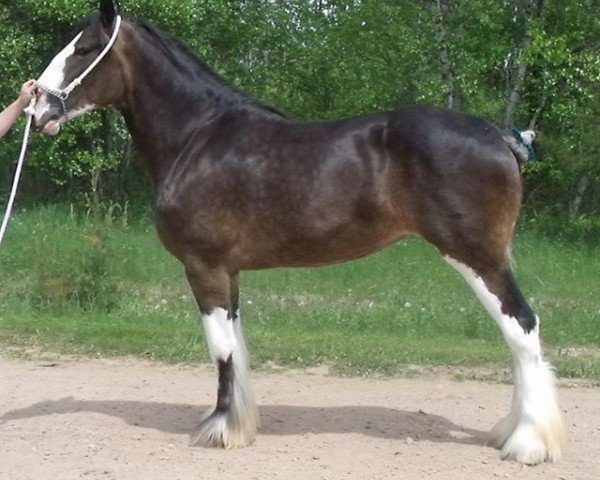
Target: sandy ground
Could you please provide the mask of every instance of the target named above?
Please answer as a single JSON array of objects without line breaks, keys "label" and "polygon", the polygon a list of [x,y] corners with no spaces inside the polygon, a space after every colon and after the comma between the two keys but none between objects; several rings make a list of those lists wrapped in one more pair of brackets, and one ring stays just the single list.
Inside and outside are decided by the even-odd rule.
[{"label": "sandy ground", "polygon": [[262,421],[261,432],[253,446],[235,451],[188,447],[188,439],[201,414],[215,396],[215,378],[207,366],[195,368],[145,363],[128,359],[29,361],[0,359],[0,479],[87,479],[164,480],[261,479],[309,480],[332,479],[491,479],[495,478],[561,480],[600,479],[600,390],[588,388],[561,388],[560,396],[568,427],[570,446],[560,463],[529,467],[500,460],[497,450],[485,446],[487,431],[509,409],[511,386],[471,382],[454,382],[444,378],[410,379],[389,379],[335,378],[320,372],[257,373],[253,375]]}]

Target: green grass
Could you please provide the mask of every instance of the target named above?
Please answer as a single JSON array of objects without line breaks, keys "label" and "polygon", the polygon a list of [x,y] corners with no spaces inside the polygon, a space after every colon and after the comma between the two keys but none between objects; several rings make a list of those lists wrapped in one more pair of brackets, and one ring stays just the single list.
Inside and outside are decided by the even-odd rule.
[{"label": "green grass", "polygon": [[[342,374],[398,374],[412,366],[509,367],[509,355],[498,329],[461,278],[440,257],[434,248],[417,239],[408,239],[366,259],[319,269],[281,269],[242,273],[241,282],[242,315],[255,366],[274,364],[297,367],[326,364]],[[60,352],[112,355],[130,354],[173,362],[199,362],[208,360],[195,303],[186,284],[181,266],[160,246],[150,219],[126,227],[110,222],[96,222],[53,208],[22,212],[13,220],[4,248],[0,252],[0,343]],[[555,241],[522,231],[515,242],[516,276],[531,305],[541,317],[546,350],[562,376],[600,380],[600,248]]]}]

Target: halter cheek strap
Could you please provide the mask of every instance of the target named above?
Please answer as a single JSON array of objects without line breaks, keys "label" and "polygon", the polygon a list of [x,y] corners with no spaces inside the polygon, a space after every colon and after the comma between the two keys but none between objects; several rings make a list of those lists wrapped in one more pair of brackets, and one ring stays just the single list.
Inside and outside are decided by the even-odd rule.
[{"label": "halter cheek strap", "polygon": [[108,53],[114,44],[117,38],[121,25],[122,17],[118,15],[115,21],[115,26],[109,41],[97,58],[85,69],[83,73],[73,80],[68,86],[63,89],[56,89],[45,85],[38,82],[38,87],[50,94],[58,98],[61,102],[63,110],[63,113],[67,114],[67,110],[65,102],[74,89],[78,87],[82,82]]}]

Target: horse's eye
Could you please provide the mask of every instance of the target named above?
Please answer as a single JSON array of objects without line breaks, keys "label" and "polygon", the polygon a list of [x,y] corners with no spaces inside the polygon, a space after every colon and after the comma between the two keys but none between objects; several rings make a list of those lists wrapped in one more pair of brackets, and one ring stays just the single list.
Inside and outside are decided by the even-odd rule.
[{"label": "horse's eye", "polygon": [[80,56],[84,56],[88,55],[91,51],[91,49],[86,47],[79,47],[75,49],[75,55]]}]

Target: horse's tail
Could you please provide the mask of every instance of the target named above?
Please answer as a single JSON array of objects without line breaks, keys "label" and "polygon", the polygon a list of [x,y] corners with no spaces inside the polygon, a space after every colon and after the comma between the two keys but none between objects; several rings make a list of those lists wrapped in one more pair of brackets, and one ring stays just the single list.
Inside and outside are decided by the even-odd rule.
[{"label": "horse's tail", "polygon": [[514,128],[509,132],[503,133],[503,138],[513,153],[519,164],[523,164],[536,159],[536,155],[532,145],[532,143],[536,136],[536,133],[532,130],[520,131]]}]

